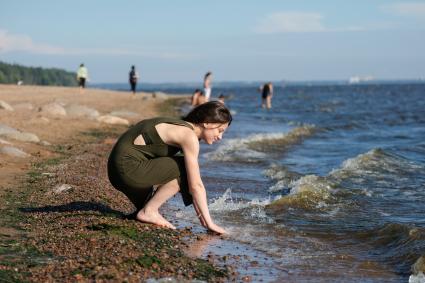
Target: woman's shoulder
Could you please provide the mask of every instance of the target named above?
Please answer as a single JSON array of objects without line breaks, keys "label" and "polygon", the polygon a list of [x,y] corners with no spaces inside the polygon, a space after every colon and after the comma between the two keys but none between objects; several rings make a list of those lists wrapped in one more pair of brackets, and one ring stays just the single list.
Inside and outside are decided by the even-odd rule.
[{"label": "woman's shoulder", "polygon": [[196,135],[191,125],[184,121],[180,119],[173,118],[172,120],[165,119],[156,126],[156,130],[161,137],[165,143],[178,144],[181,148],[184,145],[190,144],[194,142],[198,142]]},{"label": "woman's shoulder", "polygon": [[157,117],[150,119],[151,123],[156,124],[154,125],[163,124],[168,124],[168,126],[174,128],[179,129],[183,131],[190,130],[188,131],[193,132],[193,126],[189,123],[181,118],[177,117],[167,117],[163,116],[161,117]]},{"label": "woman's shoulder", "polygon": [[162,116],[156,116],[158,117],[153,117],[141,120],[139,123],[143,123],[145,124],[150,123],[154,124],[165,123],[179,123],[180,121],[183,122],[183,120],[179,118],[174,117]]},{"label": "woman's shoulder", "polygon": [[188,123],[185,121],[180,117],[175,117],[163,116],[159,116],[161,117],[156,117],[151,119],[153,120],[160,123],[165,123],[181,125],[185,125]]}]

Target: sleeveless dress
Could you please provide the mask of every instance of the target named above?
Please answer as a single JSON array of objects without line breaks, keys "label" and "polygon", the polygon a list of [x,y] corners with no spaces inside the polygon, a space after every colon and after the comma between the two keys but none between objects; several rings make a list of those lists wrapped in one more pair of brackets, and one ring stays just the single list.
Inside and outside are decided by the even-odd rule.
[{"label": "sleeveless dress", "polygon": [[[177,118],[159,117],[156,118],[144,120],[132,127],[120,137],[110,153],[108,164],[108,174],[111,184],[117,189],[124,193],[132,202],[138,210],[142,209],[145,204],[153,194],[153,186],[166,183],[176,178],[180,186],[180,191],[185,205],[187,206],[193,203],[192,197],[189,191],[183,154],[181,152],[181,148],[169,145],[163,142],[155,128],[156,124],[165,123],[184,126],[193,129],[190,124]],[[134,140],[141,134],[145,141],[146,145],[137,145],[133,144]]]}]

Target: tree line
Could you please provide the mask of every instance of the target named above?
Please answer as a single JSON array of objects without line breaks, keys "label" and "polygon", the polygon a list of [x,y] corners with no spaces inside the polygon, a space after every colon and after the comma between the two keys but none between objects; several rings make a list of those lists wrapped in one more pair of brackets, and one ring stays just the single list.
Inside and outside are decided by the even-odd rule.
[{"label": "tree line", "polygon": [[28,67],[16,64],[11,64],[0,62],[0,84],[15,84],[38,85],[72,86],[76,86],[77,84],[76,77],[75,73],[56,68]]}]

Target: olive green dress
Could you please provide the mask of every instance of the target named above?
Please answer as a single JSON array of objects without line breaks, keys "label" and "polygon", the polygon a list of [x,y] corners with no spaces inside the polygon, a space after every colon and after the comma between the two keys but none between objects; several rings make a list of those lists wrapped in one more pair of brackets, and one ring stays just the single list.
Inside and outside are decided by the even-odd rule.
[{"label": "olive green dress", "polygon": [[[132,127],[120,137],[110,153],[108,164],[108,176],[113,186],[125,194],[140,211],[153,194],[153,186],[156,185],[164,184],[174,179],[178,180],[184,203],[187,206],[192,204],[192,197],[189,192],[185,166],[184,157],[181,153],[181,148],[169,145],[163,142],[155,128],[156,124],[166,123],[184,126],[193,129],[190,124],[177,118],[160,117],[151,119],[144,120]],[[136,145],[132,142],[141,134],[145,141],[146,145]]]}]

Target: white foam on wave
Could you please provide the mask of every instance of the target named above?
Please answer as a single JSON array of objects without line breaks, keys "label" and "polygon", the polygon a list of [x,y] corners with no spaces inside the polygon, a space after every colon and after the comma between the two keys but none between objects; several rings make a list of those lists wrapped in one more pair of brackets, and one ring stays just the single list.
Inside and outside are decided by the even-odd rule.
[{"label": "white foam on wave", "polygon": [[288,208],[295,207],[322,212],[331,215],[338,214],[340,205],[343,205],[336,193],[338,190],[338,184],[334,183],[326,177],[322,177],[314,175],[307,175],[289,183],[290,190],[288,195],[285,195],[277,199],[271,203],[271,207],[276,208]]},{"label": "white foam on wave", "polygon": [[263,207],[267,205],[271,202],[270,198],[262,199],[255,198],[247,202],[239,201],[234,200],[232,194],[231,190],[229,187],[223,194],[223,195],[213,200],[209,205],[210,210],[215,211],[213,210],[222,211],[230,211],[239,210],[247,207],[256,206],[261,206]]},{"label": "white foam on wave", "polygon": [[249,204],[247,203],[240,202],[234,201],[232,196],[231,193],[231,189],[227,189],[222,196],[219,197],[213,200],[209,205],[209,209],[212,211],[232,211],[241,209],[249,206]]},{"label": "white foam on wave", "polygon": [[417,272],[419,273],[410,275],[409,280],[408,282],[411,283],[425,283],[425,276],[423,272]]},{"label": "white foam on wave", "polygon": [[389,154],[382,150],[383,149],[376,148],[352,158],[345,160],[342,165],[341,168],[332,170],[329,175],[336,177],[341,177],[348,174],[360,176],[365,175],[381,175],[383,174],[395,176],[399,176],[400,171],[407,172],[415,172],[419,170],[424,170],[423,166],[407,160],[398,156]]},{"label": "white foam on wave", "polygon": [[[296,203],[313,208],[322,209],[337,200],[335,194],[338,190],[339,184],[344,180],[350,179],[350,183],[362,183],[366,176],[371,176],[378,179],[382,176],[381,170],[385,169],[388,172],[393,172],[395,166],[399,167],[400,162],[396,161],[395,158],[385,153],[379,149],[374,149],[367,152],[346,160],[342,163],[341,167],[337,169],[333,169],[327,176],[323,177],[312,175],[306,175],[288,183],[287,177],[288,173],[285,168],[279,170],[277,167],[271,167],[269,172],[272,172],[272,178],[284,178],[269,188],[269,192],[278,192],[285,188],[290,188],[289,194],[277,202],[282,203]],[[372,193],[363,187],[359,192],[365,195],[371,197]],[[380,180],[382,186],[385,186],[385,180]]]},{"label": "white foam on wave", "polygon": [[335,185],[324,177],[320,177],[315,175],[307,175],[293,182],[289,185],[291,186],[290,195],[301,194],[299,193],[308,192],[319,193],[325,198],[329,197],[334,189]]},{"label": "white foam on wave", "polygon": [[263,174],[273,180],[277,180],[278,181],[267,190],[272,193],[281,191],[288,188],[291,183],[297,180],[302,177],[302,175],[296,172],[289,171],[285,166],[274,164],[272,164],[269,168],[263,171]]},{"label": "white foam on wave", "polygon": [[[224,192],[222,196],[214,199],[209,203],[209,211],[213,214],[219,219],[228,215],[233,212],[238,213],[239,211],[238,217],[246,218],[250,220],[256,220],[262,223],[273,223],[274,221],[271,217],[267,215],[265,211],[265,207],[273,201],[269,198],[261,199],[256,198],[247,201],[234,199],[232,195],[231,189],[229,188]],[[175,217],[191,221],[196,223],[196,216],[191,209],[185,209],[176,212]],[[280,197],[278,195],[275,199]]]},{"label": "white foam on wave", "polygon": [[227,140],[221,145],[213,152],[207,153],[203,156],[210,160],[219,161],[238,161],[254,163],[254,162],[258,162],[266,158],[266,154],[247,148],[247,143],[245,139],[231,139]]},{"label": "white foam on wave", "polygon": [[266,144],[273,145],[277,144],[283,148],[300,142],[302,138],[312,135],[315,131],[315,125],[305,125],[300,127],[294,128],[288,133],[262,133],[256,134],[243,138],[228,139],[214,151],[203,155],[208,159],[216,161],[222,161],[247,162],[252,163],[264,161],[268,157],[267,153],[263,152],[260,144]]},{"label": "white foam on wave", "polygon": [[248,147],[250,143],[255,142],[266,140],[270,140],[283,138],[286,135],[283,133],[277,133],[267,134],[257,134],[244,138],[231,139],[227,140],[221,145],[213,152],[205,154],[206,158],[216,161],[233,161],[256,162],[266,159],[267,155],[264,153],[257,151]]},{"label": "white foam on wave", "polygon": [[[278,192],[284,189],[290,189],[289,195],[284,196],[272,204],[278,207],[290,206],[303,207],[311,209],[326,210],[334,209],[344,202],[349,202],[353,205],[356,205],[347,194],[360,194],[370,197],[396,196],[403,195],[407,200],[416,201],[424,196],[424,192],[418,189],[417,181],[411,180],[411,176],[425,175],[425,168],[419,164],[417,164],[402,157],[386,152],[381,149],[372,149],[353,158],[345,160],[338,169],[333,169],[327,176],[323,177],[312,175],[303,176],[294,181],[288,182],[288,172],[286,168],[271,167],[268,172],[272,179],[279,179],[274,185],[269,188],[269,192]],[[351,188],[348,190],[341,190],[341,184],[347,185]]]},{"label": "white foam on wave", "polygon": [[241,201],[234,200],[231,193],[231,189],[227,189],[223,195],[215,199],[209,204],[209,208],[211,212],[216,213],[223,213],[233,211],[243,210],[243,215],[247,217],[263,221],[268,222],[272,221],[270,217],[266,213],[264,209],[267,205],[271,203],[271,198],[261,199],[256,198],[249,201]]},{"label": "white foam on wave", "polygon": [[279,180],[273,185],[269,187],[268,191],[271,193],[280,192],[284,189],[288,187],[289,184],[287,180]]},{"label": "white foam on wave", "polygon": [[[396,196],[403,195],[405,200],[416,201],[424,197],[425,191],[418,189],[422,186],[415,176],[425,176],[425,167],[422,165],[409,160],[401,156],[386,152],[381,149],[373,149],[343,162],[341,168],[332,170],[328,176],[338,182],[348,179],[351,184],[350,187],[370,197]],[[365,190],[365,187],[370,188]]]},{"label": "white foam on wave", "polygon": [[413,273],[410,275],[409,279],[409,283],[424,283],[425,281],[425,276],[423,272],[424,272],[425,268],[425,256],[420,256],[414,264],[413,264],[411,269]]}]

